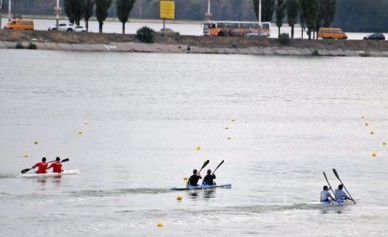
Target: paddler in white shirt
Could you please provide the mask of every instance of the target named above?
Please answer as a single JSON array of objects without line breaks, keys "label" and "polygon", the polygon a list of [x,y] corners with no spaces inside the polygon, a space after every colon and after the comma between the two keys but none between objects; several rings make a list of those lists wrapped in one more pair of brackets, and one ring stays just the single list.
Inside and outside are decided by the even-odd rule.
[{"label": "paddler in white shirt", "polygon": [[[328,190],[329,190],[328,186],[324,185],[326,186],[323,186],[323,190],[320,193],[320,201],[323,202],[331,203],[332,201],[336,201],[336,199],[330,194]],[[331,190],[331,187],[330,188]]]},{"label": "paddler in white shirt", "polygon": [[343,202],[345,201],[343,200],[352,200],[352,199],[348,197],[346,193],[341,189],[343,189],[343,185],[341,183],[339,186],[338,184],[338,189],[335,190],[335,197],[337,201],[342,203]]}]

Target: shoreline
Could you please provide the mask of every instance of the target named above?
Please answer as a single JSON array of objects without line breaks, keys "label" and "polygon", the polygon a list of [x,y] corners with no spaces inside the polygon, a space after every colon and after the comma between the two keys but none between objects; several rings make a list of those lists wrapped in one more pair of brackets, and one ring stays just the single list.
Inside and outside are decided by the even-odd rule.
[{"label": "shoreline", "polygon": [[94,51],[154,53],[184,53],[207,54],[227,54],[260,55],[295,56],[331,56],[354,57],[388,57],[388,41],[343,40],[318,40],[296,39],[291,40],[286,44],[281,44],[278,39],[264,38],[224,37],[184,36],[173,33],[162,34],[158,33],[155,36],[154,43],[143,43],[138,40],[135,35],[129,35],[102,33],[51,32],[45,31],[22,31],[6,30],[0,29],[0,49],[9,49],[16,48],[16,44],[21,43],[26,47],[30,44],[35,44],[38,50],[84,51]]}]

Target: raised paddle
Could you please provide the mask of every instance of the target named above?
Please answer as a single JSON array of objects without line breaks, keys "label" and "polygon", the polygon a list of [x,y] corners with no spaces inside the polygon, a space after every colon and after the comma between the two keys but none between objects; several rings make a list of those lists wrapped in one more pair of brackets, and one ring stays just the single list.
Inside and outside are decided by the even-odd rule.
[{"label": "raised paddle", "polygon": [[212,173],[213,175],[217,169],[224,163],[224,160],[221,161],[221,162],[215,169]]},{"label": "raised paddle", "polygon": [[333,171],[335,175],[340,182],[343,186],[351,199],[352,200],[355,205],[356,203],[352,197],[349,192],[346,188],[344,184],[340,178],[336,170],[336,169],[333,168]]},{"label": "raised paddle", "polygon": [[206,161],[205,161],[203,165],[199,171],[198,174],[202,171],[202,169],[206,167],[209,163],[211,161],[208,160]]},{"label": "raised paddle", "polygon": [[[31,169],[35,169],[33,168],[27,168],[25,169],[24,169],[20,172],[23,174],[24,174],[31,170]],[[69,158],[66,158],[62,160],[61,163],[66,162],[70,160]],[[56,161],[54,160],[55,161],[50,161],[46,163],[52,163]]]},{"label": "raised paddle", "polygon": [[331,186],[325,173],[326,172],[323,172],[324,178],[325,176],[326,181],[330,188],[334,196],[332,197],[335,197],[335,194]]}]

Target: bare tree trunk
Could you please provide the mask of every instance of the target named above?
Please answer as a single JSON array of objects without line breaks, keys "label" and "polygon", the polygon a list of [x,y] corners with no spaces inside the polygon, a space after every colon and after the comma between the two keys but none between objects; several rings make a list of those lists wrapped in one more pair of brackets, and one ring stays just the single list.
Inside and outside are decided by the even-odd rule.
[{"label": "bare tree trunk", "polygon": [[99,22],[99,33],[102,33],[103,26],[103,22]]},{"label": "bare tree trunk", "polygon": [[125,22],[122,22],[122,34],[125,34]]}]

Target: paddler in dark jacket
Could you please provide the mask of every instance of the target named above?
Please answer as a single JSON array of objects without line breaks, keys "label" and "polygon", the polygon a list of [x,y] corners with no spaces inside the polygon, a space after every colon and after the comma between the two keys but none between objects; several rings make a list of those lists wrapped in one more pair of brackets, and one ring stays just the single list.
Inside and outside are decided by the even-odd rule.
[{"label": "paddler in dark jacket", "polygon": [[200,178],[201,180],[202,178],[201,176],[200,173],[198,173],[197,169],[194,169],[193,171],[193,175],[189,178],[188,183],[189,186],[197,186],[197,184]]},{"label": "paddler in dark jacket", "polygon": [[203,182],[202,184],[205,185],[215,185],[215,182],[212,180],[216,179],[216,176],[215,175],[211,173],[211,169],[208,169],[207,171],[207,175],[204,177]]}]

